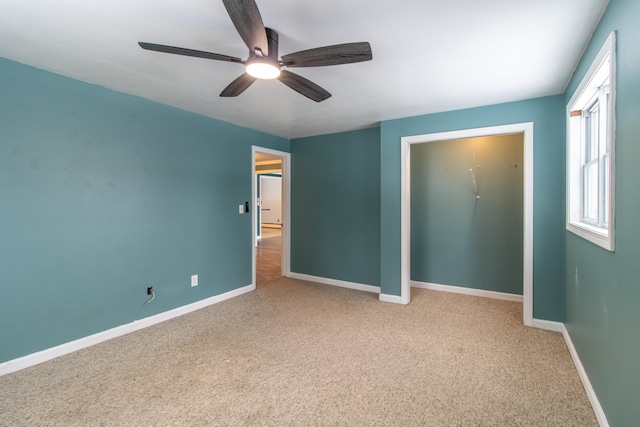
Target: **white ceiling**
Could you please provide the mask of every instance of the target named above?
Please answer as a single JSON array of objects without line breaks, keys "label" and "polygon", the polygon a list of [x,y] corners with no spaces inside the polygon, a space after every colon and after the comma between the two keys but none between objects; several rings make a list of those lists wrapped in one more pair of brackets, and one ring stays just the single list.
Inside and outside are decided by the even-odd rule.
[{"label": "white ceiling", "polygon": [[219,98],[219,93],[244,71],[242,65],[147,51],[137,45],[138,40],[171,45],[246,58],[248,52],[220,0],[56,0],[0,0],[0,56],[33,66],[257,130],[289,138],[345,131],[372,126],[384,120],[552,95],[562,93],[608,0],[256,0],[265,25],[279,32],[280,55],[320,46],[350,42],[367,41],[372,45],[373,61],[354,64],[292,70],[325,88],[334,95],[320,104],[309,100],[277,81],[258,81],[237,98]]}]

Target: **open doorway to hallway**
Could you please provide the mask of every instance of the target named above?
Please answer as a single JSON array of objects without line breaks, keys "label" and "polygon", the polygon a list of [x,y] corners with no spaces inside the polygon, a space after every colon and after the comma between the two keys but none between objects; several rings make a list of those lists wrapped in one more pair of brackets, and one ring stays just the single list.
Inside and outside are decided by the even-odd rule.
[{"label": "open doorway to hallway", "polygon": [[288,275],[289,248],[289,190],[290,186],[288,178],[289,154],[254,146],[253,151],[253,221],[254,251],[253,264],[254,282],[256,286],[264,284],[283,276]]},{"label": "open doorway to hallway", "polygon": [[256,285],[264,284],[282,276],[282,172],[281,167],[283,159],[257,152],[256,162],[257,186],[257,197],[256,201],[258,218],[257,223],[258,231],[256,257]]}]

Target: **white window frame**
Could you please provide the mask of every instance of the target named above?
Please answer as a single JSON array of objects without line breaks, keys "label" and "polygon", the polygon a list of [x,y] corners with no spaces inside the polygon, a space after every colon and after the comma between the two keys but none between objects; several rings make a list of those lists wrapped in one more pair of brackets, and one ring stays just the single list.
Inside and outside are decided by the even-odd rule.
[{"label": "white window frame", "polygon": [[[567,105],[567,188],[567,209],[566,226],[567,230],[585,239],[610,251],[615,251],[615,118],[616,78],[615,67],[616,61],[615,52],[616,34],[612,32],[598,54]],[[596,163],[598,168],[598,218],[594,220],[585,214],[584,186],[585,169]],[[586,140],[588,133],[587,127],[589,112],[597,102],[599,110],[599,150],[596,158],[586,162]],[[609,152],[604,155],[602,148],[608,139]],[[599,172],[606,169],[605,173]]]}]

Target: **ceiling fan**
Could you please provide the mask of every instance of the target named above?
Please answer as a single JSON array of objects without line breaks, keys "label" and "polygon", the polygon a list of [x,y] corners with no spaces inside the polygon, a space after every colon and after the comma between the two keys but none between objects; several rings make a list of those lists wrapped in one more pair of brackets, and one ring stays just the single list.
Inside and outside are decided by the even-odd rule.
[{"label": "ceiling fan", "polygon": [[249,49],[249,57],[245,60],[236,57],[196,50],[144,42],[138,42],[143,49],[161,52],[236,63],[245,65],[245,73],[229,84],[221,93],[220,97],[234,97],[239,95],[258,79],[277,79],[295,91],[317,102],[325,100],[331,96],[329,92],[305,78],[282,68],[326,66],[353,63],[367,61],[373,59],[369,42],[348,43],[315,48],[284,55],[278,60],[278,33],[270,28],[265,28],[255,0],[222,0],[225,7],[236,29]]}]

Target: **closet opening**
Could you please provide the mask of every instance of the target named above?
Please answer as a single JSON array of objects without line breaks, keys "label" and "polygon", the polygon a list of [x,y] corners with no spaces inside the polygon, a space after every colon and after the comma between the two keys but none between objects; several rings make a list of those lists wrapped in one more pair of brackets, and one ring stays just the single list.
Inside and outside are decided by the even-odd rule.
[{"label": "closet opening", "polygon": [[[475,226],[472,221],[477,221],[481,212],[487,225],[500,218],[491,218],[492,211],[497,217],[501,209],[516,209],[521,216],[518,240],[509,238],[511,247],[516,240],[521,247],[521,255],[517,273],[521,278],[524,325],[533,325],[533,122],[404,137],[401,140],[401,246],[402,275],[401,280],[401,299],[404,304],[410,302],[410,286],[439,288],[435,285],[455,285],[459,288],[446,287],[438,290],[459,292],[515,300],[519,299],[516,288],[478,289],[483,287],[478,280],[482,275],[485,281],[491,281],[491,272],[482,267],[482,260],[474,259],[474,252],[479,255],[479,246],[486,239],[486,250],[497,243],[490,241],[491,233],[485,235],[485,231]],[[428,231],[434,224],[425,225],[423,218],[412,218],[412,214],[421,216],[429,211],[428,194],[420,201],[413,200],[412,191],[439,192],[443,185],[451,185],[450,191],[439,195],[445,203],[450,203],[448,212],[439,212],[437,205],[430,214],[440,216],[446,226],[441,237],[435,236],[435,240],[440,239],[441,248],[459,256],[444,262],[437,257],[438,242],[431,242],[426,246],[420,247],[420,241],[412,241],[411,237]],[[448,165],[434,163],[433,168],[440,168],[439,176],[432,179],[441,180],[441,185],[431,186],[421,182],[412,182],[412,177],[418,180],[419,174],[411,174],[412,156],[429,156],[421,148],[430,143],[440,144],[432,147],[447,154],[451,161]],[[474,160],[474,142],[477,146],[488,137],[494,137],[496,141],[509,139],[511,135],[522,140],[522,162],[510,161],[517,153],[513,152],[492,160],[485,158],[486,169],[478,161],[478,149]],[[519,181],[507,183],[513,195],[521,194],[520,206],[505,207],[509,195],[501,194],[494,184],[510,177]],[[424,266],[414,265],[412,271],[412,251],[419,252],[415,256],[432,256],[430,272],[426,273]],[[414,279],[415,276],[445,278],[448,270],[456,283],[433,283]],[[467,235],[467,242],[458,242],[447,250],[447,236],[456,234]],[[455,262],[464,263],[464,269],[455,266]],[[412,200],[424,206],[411,206]],[[456,157],[456,149],[463,153],[461,157]],[[500,229],[493,224],[495,232],[500,233]],[[428,276],[436,270],[436,276]],[[465,279],[472,282],[465,285]],[[512,277],[515,270],[509,273]]]}]

